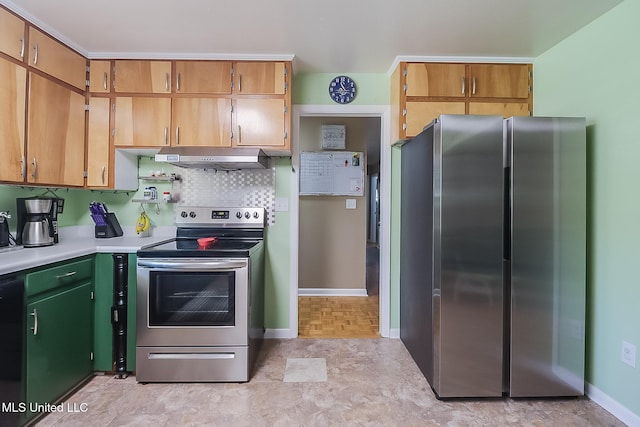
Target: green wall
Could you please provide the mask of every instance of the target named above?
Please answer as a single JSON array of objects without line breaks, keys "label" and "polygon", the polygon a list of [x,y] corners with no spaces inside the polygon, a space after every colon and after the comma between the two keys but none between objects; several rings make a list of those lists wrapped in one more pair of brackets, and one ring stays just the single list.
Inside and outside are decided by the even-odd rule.
[{"label": "green wall", "polygon": [[633,344],[640,350],[640,283],[637,272],[640,250],[640,199],[638,189],[640,181],[640,143],[636,126],[639,112],[640,86],[638,81],[640,62],[637,43],[640,38],[640,0],[626,0],[614,9],[537,58],[534,63],[534,99],[535,115],[586,116],[588,131],[588,265],[586,381],[640,417],[640,359],[633,368],[621,362],[621,348],[623,340]]},{"label": "green wall", "polygon": [[[328,88],[330,83],[333,78],[342,74],[338,72],[329,74],[328,73],[308,74],[295,74],[293,81],[292,103],[295,105],[303,104],[310,105],[319,105],[334,104],[329,95]],[[388,74],[362,73],[350,73],[349,76],[353,79],[357,86],[358,90],[356,97],[349,105],[389,105],[390,101],[390,80]]]}]

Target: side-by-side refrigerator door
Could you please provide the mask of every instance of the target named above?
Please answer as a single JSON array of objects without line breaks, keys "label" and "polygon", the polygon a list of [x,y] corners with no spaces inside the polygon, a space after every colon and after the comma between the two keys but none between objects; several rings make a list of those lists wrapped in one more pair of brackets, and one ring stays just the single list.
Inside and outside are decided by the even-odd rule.
[{"label": "side-by-side refrigerator door", "polygon": [[511,241],[510,353],[509,388],[512,397],[575,396],[584,394],[586,230],[586,140],[585,119],[577,118],[514,117],[506,120],[506,140],[511,156]]},{"label": "side-by-side refrigerator door", "polygon": [[433,123],[418,135],[403,145],[400,151],[401,159],[400,268],[400,338],[429,383],[433,384],[433,332],[432,289],[433,193]]},{"label": "side-by-side refrigerator door", "polygon": [[503,391],[503,183],[503,118],[499,116],[442,115],[435,130],[434,147],[434,297],[433,302],[434,322],[434,389],[439,397],[500,397]]}]

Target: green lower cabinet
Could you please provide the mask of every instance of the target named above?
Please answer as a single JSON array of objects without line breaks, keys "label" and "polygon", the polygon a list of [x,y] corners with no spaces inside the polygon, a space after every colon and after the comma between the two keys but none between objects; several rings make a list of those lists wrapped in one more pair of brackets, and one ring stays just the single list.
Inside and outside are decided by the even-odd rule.
[{"label": "green lower cabinet", "polygon": [[[112,253],[100,253],[96,255],[95,274],[94,347],[95,356],[94,363],[94,370],[99,371],[111,372],[115,370],[113,358],[113,327],[111,321],[111,308],[114,304],[113,297],[114,262]],[[127,355],[126,370],[132,373],[135,369],[135,353],[136,331],[135,327],[136,289],[136,255],[132,253],[127,255],[128,267],[127,314]]]},{"label": "green lower cabinet", "polygon": [[[89,375],[93,371],[91,356],[92,348],[93,310],[91,298],[92,283],[88,281],[58,292],[54,291],[33,299],[27,304],[26,357],[25,371],[26,385],[26,401],[28,405],[52,403]],[[36,414],[29,413],[26,417],[31,418]]]}]

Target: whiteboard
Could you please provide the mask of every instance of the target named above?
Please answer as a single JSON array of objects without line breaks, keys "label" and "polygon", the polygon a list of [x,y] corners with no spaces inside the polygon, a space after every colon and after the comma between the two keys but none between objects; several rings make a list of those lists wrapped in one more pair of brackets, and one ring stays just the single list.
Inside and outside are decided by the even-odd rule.
[{"label": "whiteboard", "polygon": [[319,152],[302,152],[300,166],[300,195],[364,196],[364,152],[341,152],[321,151]]}]

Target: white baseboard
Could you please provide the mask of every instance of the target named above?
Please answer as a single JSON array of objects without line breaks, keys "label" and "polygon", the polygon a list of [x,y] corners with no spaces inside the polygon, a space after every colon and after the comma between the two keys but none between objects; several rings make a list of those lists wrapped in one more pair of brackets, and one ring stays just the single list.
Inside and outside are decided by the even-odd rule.
[{"label": "white baseboard", "polygon": [[395,328],[391,328],[389,331],[389,336],[388,338],[396,339],[400,339],[400,329]]},{"label": "white baseboard", "polygon": [[351,289],[329,288],[298,288],[298,296],[322,296],[326,297],[335,296],[362,296],[366,297],[367,293],[366,289]]},{"label": "white baseboard", "polygon": [[586,384],[586,394],[588,398],[603,408],[630,427],[640,427],[640,416],[634,413],[600,390],[587,382]]},{"label": "white baseboard", "polygon": [[288,339],[297,338],[297,335],[294,335],[290,329],[266,329],[265,334],[265,339]]}]

